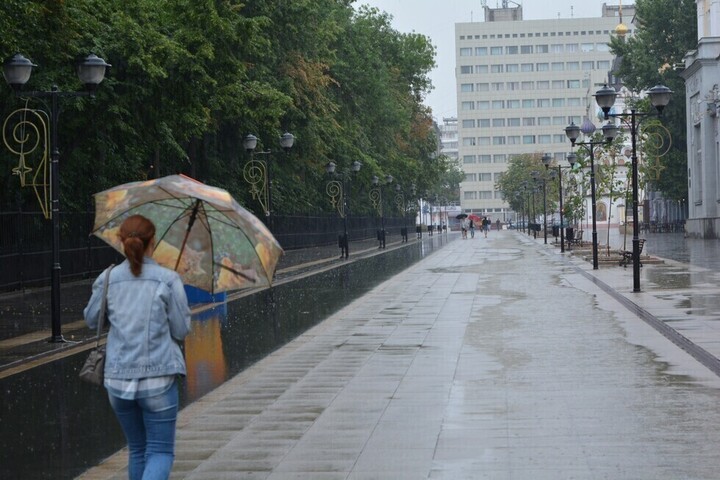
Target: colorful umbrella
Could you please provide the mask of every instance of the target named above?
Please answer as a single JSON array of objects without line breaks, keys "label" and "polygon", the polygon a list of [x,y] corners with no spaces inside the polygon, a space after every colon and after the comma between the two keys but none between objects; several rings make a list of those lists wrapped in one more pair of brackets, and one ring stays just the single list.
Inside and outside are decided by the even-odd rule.
[{"label": "colorful umbrella", "polygon": [[472,220],[476,223],[476,224],[481,222],[482,220],[480,217],[474,214],[470,214],[468,218]]},{"label": "colorful umbrella", "polygon": [[124,219],[133,214],[143,215],[155,224],[157,244],[153,257],[158,263],[178,272],[184,283],[214,293],[271,283],[277,263],[283,250],[271,233],[259,219],[240,206],[227,191],[209,186],[183,175],[172,175],[157,179],[120,185],[94,195],[96,207],[93,233],[122,253],[123,249],[117,233]]}]

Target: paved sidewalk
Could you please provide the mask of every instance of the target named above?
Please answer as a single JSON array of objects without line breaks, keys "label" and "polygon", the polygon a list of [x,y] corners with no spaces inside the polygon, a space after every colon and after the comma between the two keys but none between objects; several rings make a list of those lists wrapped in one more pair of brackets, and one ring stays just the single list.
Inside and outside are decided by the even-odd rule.
[{"label": "paved sidewalk", "polygon": [[[457,240],[384,283],[181,412],[178,430],[177,458],[172,479],[354,479],[679,479],[713,479],[720,469],[716,447],[720,441],[720,379],[617,300],[631,297],[653,313],[696,320],[684,333],[696,335],[698,341],[714,331],[710,311],[706,317],[670,299],[654,311],[653,299],[668,295],[667,286],[650,279],[664,278],[663,265],[644,267],[646,293],[631,294],[631,269],[591,270],[588,263],[563,257],[553,248],[514,232],[503,231],[484,238]],[[124,479],[125,451],[85,474],[84,479]],[[669,275],[680,275],[683,265],[671,265]]]}]

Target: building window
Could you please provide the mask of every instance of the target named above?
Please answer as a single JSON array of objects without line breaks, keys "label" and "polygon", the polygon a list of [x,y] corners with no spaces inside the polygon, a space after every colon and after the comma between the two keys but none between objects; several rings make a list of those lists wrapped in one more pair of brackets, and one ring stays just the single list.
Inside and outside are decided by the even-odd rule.
[{"label": "building window", "polygon": [[463,137],[462,141],[462,145],[465,146],[475,146],[476,144],[476,138],[474,137]]},{"label": "building window", "polygon": [[468,56],[472,56],[472,48],[460,48],[460,56],[463,57]]},{"label": "building window", "polygon": [[549,90],[550,88],[550,82],[548,81],[538,81],[536,82],[537,90]]},{"label": "building window", "polygon": [[579,116],[568,116],[568,124],[570,123],[574,123],[579,126],[581,125],[581,117]]},{"label": "building window", "polygon": [[554,53],[564,53],[564,45],[562,44],[552,44],[551,47],[551,52]]},{"label": "building window", "polygon": [[473,119],[465,119],[463,120],[462,121],[462,127],[465,128],[475,128],[475,120]]},{"label": "building window", "polygon": [[491,90],[494,91],[503,91],[505,88],[505,83],[503,82],[493,82],[491,85]]},{"label": "building window", "polygon": [[500,181],[502,179],[503,175],[504,172],[493,173],[493,178],[496,183]]},{"label": "building window", "polygon": [[567,83],[567,88],[570,89],[577,89],[581,88],[580,80],[579,79],[577,80],[568,80]]},{"label": "building window", "polygon": [[466,164],[472,164],[476,163],[476,156],[474,155],[464,155],[463,158],[463,163]]},{"label": "building window", "polygon": [[547,63],[537,63],[537,70],[538,72],[542,72],[549,71],[549,64]]},{"label": "building window", "polygon": [[493,191],[480,191],[479,193],[478,191],[479,197],[479,199],[487,200],[488,199],[492,199],[492,197]]},{"label": "building window", "polygon": [[610,50],[610,48],[608,44],[604,43],[597,43],[596,46],[596,51],[601,52],[609,52]]},{"label": "building window", "polygon": [[478,109],[481,110],[489,110],[490,108],[490,102],[488,101],[478,101],[477,104]]},{"label": "building window", "polygon": [[574,107],[581,106],[581,99],[579,98],[568,98],[567,101],[567,105],[570,107]]},{"label": "building window", "polygon": [[508,100],[507,103],[507,108],[510,109],[516,109],[520,108],[520,100]]},{"label": "building window", "polygon": [[493,46],[492,48],[491,46],[490,53],[492,55],[502,55],[503,53],[503,47],[499,46]]},{"label": "building window", "polygon": [[489,73],[489,69],[488,65],[476,65],[475,68],[475,73],[480,74],[485,74]]},{"label": "building window", "polygon": [[582,53],[583,52],[590,52],[594,51],[595,46],[594,43],[582,43],[580,47]]},{"label": "building window", "polygon": [[537,45],[535,49],[536,53],[549,53],[549,46],[546,44],[540,44],[542,45]]},{"label": "building window", "polygon": [[582,70],[584,71],[593,70],[594,68],[594,62],[592,61],[583,61],[582,64]]},{"label": "building window", "polygon": [[523,81],[525,82],[521,82],[521,89],[524,90],[534,90],[535,88],[535,83],[531,81]]},{"label": "building window", "polygon": [[597,69],[600,70],[609,70],[610,68],[610,61],[608,60],[602,60],[597,62]]},{"label": "building window", "polygon": [[505,145],[505,137],[503,136],[494,136],[492,139],[492,144],[495,145]]},{"label": "building window", "polygon": [[550,126],[551,124],[551,118],[549,117],[538,117],[538,125],[541,126]]},{"label": "building window", "polygon": [[491,163],[491,155],[485,154],[483,155],[479,155],[479,163]]},{"label": "building window", "polygon": [[533,135],[524,135],[523,138],[523,144],[534,144],[536,143],[535,136]]},{"label": "building window", "polygon": [[524,72],[533,72],[534,70],[534,64],[530,63],[525,63],[521,64],[521,71]]},{"label": "building window", "polygon": [[554,116],[553,115],[552,120],[553,125],[566,125],[566,121],[564,116]]},{"label": "building window", "polygon": [[517,46],[506,46],[506,53],[507,55],[511,55],[518,54],[519,52],[519,47]]},{"label": "building window", "polygon": [[495,154],[493,157],[493,162],[496,163],[506,163],[506,155],[504,154]]},{"label": "building window", "polygon": [[507,90],[516,91],[520,90],[520,83],[518,82],[507,82]]},{"label": "building window", "polygon": [[538,138],[538,143],[541,144],[550,144],[552,140],[552,139],[551,135],[547,134],[543,135],[539,135]]},{"label": "building window", "polygon": [[476,90],[480,92],[489,91],[489,84],[487,83],[477,83],[476,86]]},{"label": "building window", "polygon": [[521,140],[520,136],[508,136],[507,139],[508,140],[507,143],[511,145],[517,145],[521,144]]},{"label": "building window", "polygon": [[549,108],[550,106],[550,99],[539,99],[538,98],[537,103],[538,108]]},{"label": "building window", "polygon": [[519,65],[517,64],[507,64],[506,67],[506,72],[511,73],[515,73],[519,72]]},{"label": "building window", "polygon": [[475,55],[478,56],[487,56],[488,54],[488,48],[486,47],[476,47],[475,50]]},{"label": "building window", "polygon": [[473,191],[465,191],[464,190],[463,195],[464,200],[475,200],[477,197],[477,192]]},{"label": "building window", "polygon": [[535,100],[533,99],[523,99],[522,102],[522,107],[525,108],[535,108]]},{"label": "building window", "polygon": [[568,71],[579,71],[580,69],[580,63],[575,61],[571,62],[567,62],[566,65]]},{"label": "building window", "polygon": [[493,100],[492,103],[492,109],[503,109],[505,108],[505,104],[504,100]]},{"label": "building window", "polygon": [[474,85],[471,83],[464,83],[466,84],[461,84],[461,89],[460,89],[462,93],[469,93],[474,91]]},{"label": "building window", "polygon": [[565,44],[565,51],[569,53],[574,53],[579,51],[579,45],[576,43]]},{"label": "building window", "polygon": [[474,110],[475,108],[475,102],[471,101],[464,101],[462,102],[461,103],[461,110],[463,111],[467,111]]},{"label": "building window", "polygon": [[505,119],[503,118],[494,118],[492,121],[492,126],[495,127],[505,127]]},{"label": "building window", "polygon": [[563,98],[553,98],[552,101],[552,107],[565,107],[565,99]]},{"label": "building window", "polygon": [[565,143],[566,139],[567,141],[567,136],[563,134],[557,134],[553,135],[553,143]]},{"label": "building window", "polygon": [[522,125],[525,126],[535,126],[535,118],[533,117],[524,117],[522,120]]},{"label": "building window", "polygon": [[565,82],[562,80],[553,80],[552,83],[552,89],[561,89],[565,88]]},{"label": "building window", "polygon": [[503,73],[503,70],[504,66],[500,64],[495,64],[497,65],[491,65],[491,73]]},{"label": "building window", "polygon": [[484,182],[492,181],[492,174],[490,173],[484,173],[484,172],[479,174],[479,181]]},{"label": "building window", "polygon": [[481,128],[489,128],[490,126],[490,119],[478,119],[478,126]]},{"label": "building window", "polygon": [[521,120],[518,116],[518,118],[508,118],[507,121],[509,127],[517,127],[521,126]]},{"label": "building window", "polygon": [[532,54],[533,52],[533,46],[531,45],[522,45],[520,48],[521,55],[522,54]]},{"label": "building window", "polygon": [[551,65],[551,70],[554,71],[564,71],[565,67],[564,62],[553,62]]},{"label": "building window", "polygon": [[470,182],[475,182],[477,177],[478,176],[474,173],[468,173],[465,175],[465,179],[464,181],[469,183]]},{"label": "building window", "polygon": [[478,145],[483,146],[487,146],[491,144],[491,139],[488,135],[488,137],[478,137]]},{"label": "building window", "polygon": [[473,66],[464,65],[466,66],[460,66],[460,73],[463,74],[472,74],[473,72]]}]

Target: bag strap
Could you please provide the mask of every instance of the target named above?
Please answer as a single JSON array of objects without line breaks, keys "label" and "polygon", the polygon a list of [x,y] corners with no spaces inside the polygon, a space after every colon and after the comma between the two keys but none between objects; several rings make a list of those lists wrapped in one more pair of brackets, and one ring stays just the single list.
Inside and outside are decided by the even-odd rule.
[{"label": "bag strap", "polygon": [[110,273],[113,268],[116,264],[111,264],[109,268],[106,270],[104,286],[103,287],[103,293],[100,310],[100,316],[98,321],[96,341],[96,345],[95,349],[99,347],[101,333],[103,327],[106,314],[107,300],[107,295],[109,284]]}]

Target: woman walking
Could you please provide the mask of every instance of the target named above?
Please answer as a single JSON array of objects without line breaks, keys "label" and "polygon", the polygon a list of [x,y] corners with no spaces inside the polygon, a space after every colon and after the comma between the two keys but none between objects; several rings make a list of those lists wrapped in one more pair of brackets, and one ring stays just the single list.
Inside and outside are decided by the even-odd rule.
[{"label": "woman walking", "polygon": [[[156,243],[154,223],[142,216],[134,215],[127,218],[120,227],[118,234],[122,242],[126,260],[110,271],[107,298],[107,315],[110,327],[107,339],[104,383],[110,402],[128,442],[129,456],[128,476],[130,480],[155,480],[168,478],[174,461],[175,431],[178,408],[178,393],[177,376],[186,374],[186,366],[179,344],[190,331],[190,313],[186,295],[179,274],[159,265],[151,257]],[[85,321],[90,328],[97,328],[105,278],[104,271],[93,284],[92,296],[84,311]]]}]

